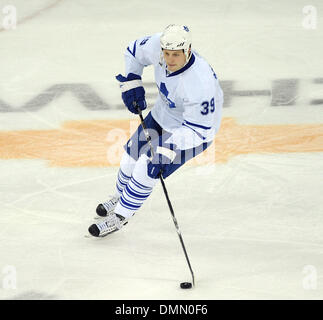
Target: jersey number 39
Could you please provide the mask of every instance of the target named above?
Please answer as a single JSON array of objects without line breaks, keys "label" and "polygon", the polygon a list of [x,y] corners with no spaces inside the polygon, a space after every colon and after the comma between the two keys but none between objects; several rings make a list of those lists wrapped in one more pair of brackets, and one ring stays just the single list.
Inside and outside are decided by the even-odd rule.
[{"label": "jersey number 39", "polygon": [[210,111],[212,114],[215,110],[215,105],[214,98],[212,98],[209,103],[209,101],[205,101],[200,105],[203,106],[203,110],[201,112],[202,115],[207,115]]}]

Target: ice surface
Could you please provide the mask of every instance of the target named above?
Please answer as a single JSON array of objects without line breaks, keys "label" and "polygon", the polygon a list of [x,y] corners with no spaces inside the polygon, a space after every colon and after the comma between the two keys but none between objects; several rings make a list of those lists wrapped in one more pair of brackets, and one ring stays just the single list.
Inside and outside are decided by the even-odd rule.
[{"label": "ice surface", "polygon": [[[17,8],[18,22],[16,30],[7,30],[0,25],[0,266],[0,299],[323,299],[323,245],[323,179],[322,104],[312,102],[323,98],[322,23],[323,6],[320,0],[310,2],[317,10],[317,27],[309,30],[302,26],[304,1],[191,1],[92,1],[80,0],[22,1],[14,0],[10,3]],[[233,118],[237,123],[248,126],[272,126],[273,135],[278,125],[285,126],[282,136],[264,136],[263,140],[272,142],[272,152],[246,151],[243,144],[256,145],[253,135],[241,141],[223,127],[218,136],[239,150],[224,161],[203,165],[186,165],[165,181],[196,276],[196,289],[182,291],[178,284],[191,278],[160,184],[124,230],[103,239],[84,238],[92,221],[96,205],[114,191],[117,167],[95,162],[95,152],[105,145],[109,129],[96,140],[91,139],[91,132],[77,130],[89,119],[104,128],[106,120],[136,119],[120,106],[120,92],[113,76],[124,71],[123,52],[128,42],[138,37],[161,31],[169,23],[186,23],[193,32],[193,45],[212,65],[221,81],[234,81],[234,90],[272,90],[273,82],[282,79],[297,79],[295,104],[271,106],[272,95],[232,95],[230,103],[224,110],[224,119]],[[54,130],[80,135],[79,155],[71,140],[58,139],[56,144],[46,145]],[[144,74],[150,104],[154,102],[153,70],[148,67]],[[304,124],[312,134],[300,141],[296,139],[296,132],[304,129]],[[73,156],[83,158],[78,165],[64,164],[73,150]],[[2,10],[8,2],[0,0],[0,22],[5,16]],[[93,157],[92,165],[82,162],[87,154]],[[60,163],[48,162],[57,152]],[[23,141],[28,135],[33,137],[18,147],[17,140]],[[106,159],[106,149],[97,157]],[[287,125],[300,125],[292,130]],[[286,136],[292,137],[285,146]],[[44,147],[41,157],[37,152]]]}]

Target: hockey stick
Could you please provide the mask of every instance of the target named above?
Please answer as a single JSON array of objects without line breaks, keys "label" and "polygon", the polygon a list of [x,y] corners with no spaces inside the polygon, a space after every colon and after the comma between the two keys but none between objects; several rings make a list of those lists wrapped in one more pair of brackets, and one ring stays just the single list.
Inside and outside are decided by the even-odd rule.
[{"label": "hockey stick", "polygon": [[[195,280],[194,275],[186,249],[184,243],[178,223],[174,213],[174,211],[168,195],[164,180],[161,173],[160,172],[159,176],[163,189],[173,220],[174,224],[182,246],[186,259],[187,262],[191,273],[193,286],[195,286]],[[150,137],[142,115],[142,113],[139,107],[137,106],[136,106],[140,119],[143,130],[147,141],[150,147],[151,154],[152,156],[154,155],[153,148],[151,141],[151,137]]]}]

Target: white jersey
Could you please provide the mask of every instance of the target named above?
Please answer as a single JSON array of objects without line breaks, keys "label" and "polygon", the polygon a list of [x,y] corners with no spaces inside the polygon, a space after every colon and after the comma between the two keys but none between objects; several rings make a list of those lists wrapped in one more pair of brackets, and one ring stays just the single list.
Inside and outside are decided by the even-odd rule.
[{"label": "white jersey", "polygon": [[203,143],[212,141],[220,126],[222,114],[223,94],[217,78],[213,70],[207,62],[196,52],[192,50],[192,55],[188,63],[180,70],[173,72],[169,72],[165,63],[162,58],[161,53],[160,40],[161,32],[150,37],[141,38],[130,43],[125,53],[126,63],[126,75],[132,73],[142,76],[144,66],[153,65],[155,70],[155,80],[159,90],[159,94],[154,106],[151,111],[153,117],[162,128],[172,134],[171,138],[165,142],[176,144],[177,148],[184,150],[195,147]]}]

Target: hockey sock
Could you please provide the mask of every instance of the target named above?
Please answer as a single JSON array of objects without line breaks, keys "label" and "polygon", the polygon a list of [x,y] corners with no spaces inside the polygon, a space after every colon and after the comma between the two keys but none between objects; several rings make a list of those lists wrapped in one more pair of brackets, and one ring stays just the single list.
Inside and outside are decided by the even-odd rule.
[{"label": "hockey sock", "polygon": [[120,167],[118,173],[116,185],[116,196],[119,198],[121,195],[124,188],[127,184],[131,176],[133,171],[136,164],[136,161],[127,154],[129,153],[124,152],[120,163]]},{"label": "hockey sock", "polygon": [[154,179],[148,176],[147,171],[147,162],[148,158],[146,155],[142,155],[138,160],[131,176],[123,190],[120,198],[116,208],[115,207],[115,212],[123,216],[127,219],[133,215],[141,206],[145,200],[149,197],[155,185],[158,181],[158,179]]}]

